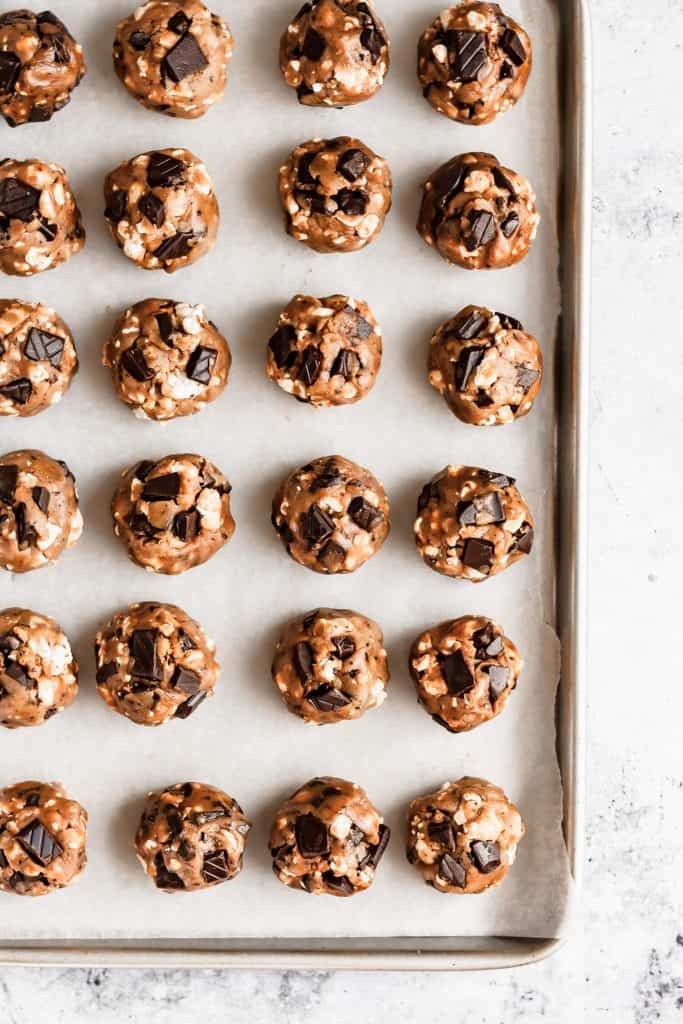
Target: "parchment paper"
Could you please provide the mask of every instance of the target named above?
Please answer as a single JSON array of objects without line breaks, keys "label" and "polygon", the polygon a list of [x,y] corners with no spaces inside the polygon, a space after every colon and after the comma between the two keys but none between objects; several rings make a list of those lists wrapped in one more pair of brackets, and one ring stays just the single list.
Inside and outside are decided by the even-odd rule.
[{"label": "parchment paper", "polygon": [[[54,7],[84,45],[89,71],[70,106],[49,124],[2,130],[3,155],[57,160],[68,168],[89,232],[85,251],[63,268],[27,280],[3,278],[1,294],[51,303],[74,328],[82,370],[62,405],[30,421],[0,421],[1,450],[35,446],[67,461],[79,480],[85,524],[83,540],[54,568],[19,577],[0,572],[0,605],[23,605],[57,617],[70,636],[83,668],[77,704],[42,728],[0,734],[0,780],[60,779],[90,812],[89,866],[76,886],[39,901],[0,895],[0,942],[16,939],[120,939],[319,936],[555,935],[566,912],[570,880],[561,831],[561,788],[555,755],[554,702],[560,658],[553,629],[554,347],[559,304],[556,216],[559,155],[556,88],[558,23],[550,0],[508,0],[506,7],[528,27],[535,45],[535,66],[526,95],[518,107],[489,128],[460,127],[437,115],[422,98],[415,74],[417,36],[439,10],[433,0],[378,0],[393,44],[393,67],[380,95],[360,107],[328,112],[299,107],[276,66],[278,37],[297,6],[296,0],[214,0],[236,35],[236,51],[226,98],[198,123],[176,121],[145,111],[130,98],[113,74],[110,51],[116,22],[131,8],[131,0],[55,0]],[[151,295],[204,303],[231,343],[235,363],[226,395],[201,415],[162,426],[137,421],[116,399],[99,357],[106,334],[121,308]],[[223,671],[216,697],[190,719],[151,731],[110,712],[95,693],[92,642],[96,629],[121,607],[142,599],[177,601],[202,622],[217,643]],[[181,451],[198,451],[216,462],[233,482],[237,536],[212,562],[177,578],[154,576],[129,563],[110,529],[109,503],[119,472],[135,461]],[[209,257],[172,277],[138,270],[115,248],[102,219],[103,176],[118,162],[151,148],[188,146],[207,162],[223,209],[219,242]],[[266,843],[270,820],[281,800],[311,776],[322,773],[351,778],[365,787],[395,831],[372,891],[351,900],[317,899],[286,889],[272,877]],[[531,257],[515,269],[477,274],[447,267],[414,231],[422,181],[439,163],[466,149],[491,151],[534,181],[543,223]],[[269,675],[275,637],[288,616],[322,605],[357,608],[384,627],[392,672],[389,701],[360,721],[316,729],[285,713]],[[537,519],[537,543],[530,559],[482,585],[460,584],[425,569],[413,546],[411,525],[420,486],[449,461],[479,465],[515,475]],[[529,832],[503,887],[480,897],[443,897],[422,884],[404,856],[404,816],[410,799],[464,773],[482,775],[503,786],[522,811]],[[518,316],[541,340],[546,363],[545,387],[532,415],[518,424],[484,430],[459,424],[425,380],[426,347],[434,327],[471,301]],[[357,135],[389,160],[395,179],[395,206],[378,241],[359,255],[320,256],[288,238],[283,231],[276,189],[277,169],[294,145],[313,136]],[[269,523],[271,496],[282,475],[312,458],[337,452],[368,466],[385,483],[392,506],[393,533],[380,554],[352,576],[323,578],[287,558]],[[317,295],[342,292],[367,298],[384,328],[385,359],[372,396],[353,408],[315,411],[297,403],[267,381],[263,372],[265,346],[281,308],[297,290]],[[255,823],[239,879],[197,896],[157,894],[133,858],[132,837],[145,792],[188,779],[211,782],[235,795]],[[523,652],[527,667],[503,717],[460,738],[437,727],[417,704],[406,665],[409,643],[431,623],[471,612],[490,615],[501,622]]]}]

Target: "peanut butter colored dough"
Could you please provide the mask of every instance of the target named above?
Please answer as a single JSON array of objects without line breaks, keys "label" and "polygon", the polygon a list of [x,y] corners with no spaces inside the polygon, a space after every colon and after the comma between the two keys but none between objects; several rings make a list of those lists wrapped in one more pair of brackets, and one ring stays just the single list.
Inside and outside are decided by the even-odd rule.
[{"label": "peanut butter colored dough", "polygon": [[528,35],[518,23],[503,13],[498,3],[467,1],[443,11],[421,37],[418,50],[418,74],[425,97],[438,112],[461,123],[475,125],[487,124],[512,107],[520,98],[528,81],[532,64],[532,48]]},{"label": "peanut butter colored dough", "polygon": [[418,501],[417,517],[414,524],[415,541],[420,554],[428,567],[448,576],[480,582],[500,572],[531,552],[534,536],[533,519],[513,479],[501,474],[478,468],[449,465],[424,487]]},{"label": "peanut butter colored dough", "polygon": [[380,706],[386,698],[389,670],[382,631],[377,623],[353,611],[321,608],[290,621],[278,642],[272,668],[273,679],[289,711],[310,723],[320,725],[359,718],[367,711]]},{"label": "peanut butter colored dough", "polygon": [[280,46],[280,65],[286,83],[296,89],[299,102],[305,105],[343,107],[370,99],[381,88],[389,68],[389,42],[386,32],[371,3],[357,0],[311,0],[302,7],[283,35]]},{"label": "peanut butter colored dough", "polygon": [[61,784],[25,781],[0,790],[0,889],[6,892],[26,896],[43,896],[70,885],[82,872],[87,862],[86,849],[87,813],[81,805],[68,798]]},{"label": "peanut butter colored dough", "polygon": [[77,43],[63,23],[52,12],[45,10],[38,14],[25,9],[19,9],[0,16],[0,111],[11,128],[27,122],[45,122],[70,102],[72,92],[84,77],[85,69],[82,47]]},{"label": "peanut butter colored dough", "polygon": [[534,336],[526,332],[520,322],[513,317],[471,304],[438,328],[431,341],[428,369],[430,383],[442,396],[455,415],[465,423],[480,426],[505,424],[528,415],[541,386],[543,366],[542,352]]},{"label": "peanut butter colored dough", "polygon": [[142,461],[123,474],[112,501],[114,531],[124,545],[131,560],[142,567],[161,574],[175,575],[204,563],[229,541],[236,527],[230,511],[230,485],[226,477],[207,459],[195,454],[174,454],[157,461]]},{"label": "peanut butter colored dough", "polygon": [[516,687],[523,662],[514,644],[505,636],[501,627],[492,620],[481,616],[464,616],[455,620],[443,622],[420,635],[413,643],[410,654],[410,669],[420,703],[436,722],[454,733],[469,731],[502,713],[512,692]]},{"label": "peanut butter colored dough", "polygon": [[73,655],[68,639],[54,619],[26,609],[8,608],[0,611],[0,725],[10,728],[40,725],[72,704],[78,694],[78,677],[79,667]]},{"label": "peanut butter colored dough", "polygon": [[233,39],[226,23],[216,14],[212,14],[200,0],[151,0],[142,4],[118,25],[113,50],[114,67],[119,78],[134,98],[146,108],[174,117],[191,119],[203,116],[223,95],[227,80],[228,66],[233,52]]},{"label": "peanut butter colored dough", "polygon": [[78,369],[78,358],[70,329],[54,310],[46,306],[14,299],[0,301],[0,416],[33,416],[60,402]]},{"label": "peanut butter colored dough", "polygon": [[365,302],[340,295],[318,298],[297,294],[280,315],[277,329],[269,341],[266,368],[267,375],[285,391],[299,400],[318,407],[330,407],[357,402],[372,390],[381,364],[382,352],[381,330],[371,310]]},{"label": "peanut butter colored dough", "polygon": [[199,412],[205,405],[219,397],[227,383],[231,362],[231,354],[227,343],[213,322],[208,320],[204,306],[159,299],[147,299],[126,310],[117,320],[103,351],[103,364],[111,368],[114,387],[118,396],[139,418],[162,421]]},{"label": "peanut butter colored dough", "polygon": [[0,270],[6,274],[16,276],[29,276],[54,268],[67,261],[85,245],[85,233],[81,220],[81,215],[64,169],[57,164],[32,159],[20,161],[8,158],[0,162]]},{"label": "peanut butter colored dough", "polygon": [[417,229],[426,243],[435,248],[444,260],[470,270],[504,268],[520,262],[527,254],[536,235],[540,219],[536,206],[536,196],[529,182],[519,174],[501,166],[496,157],[485,153],[469,153],[455,157],[441,166],[426,182]]},{"label": "peanut butter colored dough", "polygon": [[388,498],[380,482],[366,469],[340,456],[330,456],[317,459],[295,471],[283,481],[273,499],[272,522],[290,556],[302,565],[321,574],[350,573],[359,568],[380,549],[388,534],[390,527]]},{"label": "peanut butter colored dough", "polygon": [[311,780],[293,794],[278,811],[271,829],[269,846],[273,861],[273,870],[278,880],[289,887],[317,895],[326,894],[341,897],[352,896],[369,888],[374,881],[376,870],[390,840],[390,831],[362,788],[354,783],[334,777],[319,777]]},{"label": "peanut butter colored dough", "polygon": [[319,253],[353,252],[362,249],[378,236],[392,204],[392,178],[387,162],[357,139],[345,136],[329,140],[315,139],[297,146],[280,170],[279,186],[287,233]]},{"label": "peanut butter colored dough", "polygon": [[148,270],[163,269],[169,274],[196,261],[211,250],[216,240],[219,221],[219,208],[212,181],[204,164],[187,149],[177,148],[145,153],[121,164],[106,177],[104,191],[106,204],[105,215],[112,236],[127,257],[139,266]]},{"label": "peanut butter colored dough", "polygon": [[159,889],[170,893],[199,891],[233,879],[240,873],[248,834],[251,824],[236,801],[225,792],[203,783],[190,782],[172,786],[161,792],[149,794],[135,839],[135,849],[142,867]]},{"label": "peanut butter colored dough", "polygon": [[49,565],[57,561],[65,549],[75,544],[82,534],[83,522],[78,503],[78,494],[74,476],[64,462],[51,458],[42,452],[28,449],[8,453],[0,457],[0,566],[12,572],[23,573]]},{"label": "peanut butter colored dough", "polygon": [[453,783],[446,783],[436,792],[417,798],[411,803],[408,814],[407,858],[421,874],[425,882],[441,893],[476,894],[501,884],[515,859],[518,845],[526,832],[520,813],[500,788],[480,778],[465,777]]},{"label": "peanut butter colored dough", "polygon": [[219,673],[219,666],[215,657],[215,644],[208,638],[200,625],[176,605],[151,602],[136,603],[116,614],[97,636],[95,642],[98,692],[109,707],[138,724],[158,727],[173,718],[184,720],[190,716],[208,696],[212,696]]}]

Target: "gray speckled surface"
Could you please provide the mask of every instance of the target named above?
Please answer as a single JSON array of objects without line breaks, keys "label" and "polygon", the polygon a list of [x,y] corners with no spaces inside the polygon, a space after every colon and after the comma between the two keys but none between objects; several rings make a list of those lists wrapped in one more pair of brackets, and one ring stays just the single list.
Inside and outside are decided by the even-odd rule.
[{"label": "gray speckled surface", "polygon": [[157,1020],[167,1024],[332,1020],[336,1023],[415,1020],[464,1024],[523,1024],[534,1021],[663,1024],[681,1019],[683,1008],[683,929],[680,875],[683,864],[683,787],[680,756],[681,670],[678,580],[682,553],[677,521],[670,514],[682,503],[679,412],[683,390],[683,350],[680,325],[681,251],[683,244],[683,124],[680,118],[683,0],[593,0],[596,120],[595,251],[592,417],[592,522],[589,823],[584,928],[553,960],[527,969],[494,975],[368,975],[21,970],[0,970],[0,1021],[15,1024],[35,1017],[56,1024]]}]

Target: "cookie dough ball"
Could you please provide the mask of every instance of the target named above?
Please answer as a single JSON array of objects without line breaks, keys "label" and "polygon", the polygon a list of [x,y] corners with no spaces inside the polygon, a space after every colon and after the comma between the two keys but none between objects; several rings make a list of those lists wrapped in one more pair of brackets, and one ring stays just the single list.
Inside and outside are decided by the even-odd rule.
[{"label": "cookie dough ball", "polygon": [[389,42],[386,32],[371,3],[357,0],[314,0],[305,4],[282,36],[280,47],[280,66],[286,82],[295,89],[300,103],[310,106],[344,107],[370,99],[381,87],[390,67]]},{"label": "cookie dough ball", "polygon": [[0,270],[8,275],[27,276],[53,269],[68,260],[82,249],[85,243],[85,233],[81,220],[81,215],[64,169],[57,164],[31,160],[18,161],[8,158],[0,162]]},{"label": "cookie dough ball", "polygon": [[483,153],[469,153],[454,158],[440,167],[426,183],[418,224],[418,231],[428,245],[435,247],[444,260],[470,270],[504,268],[520,262],[527,254],[536,235],[540,219],[536,206],[536,196],[529,182],[520,175],[500,165],[496,157]]},{"label": "cookie dough ball", "polygon": [[236,527],[230,510],[231,487],[226,477],[208,460],[196,454],[174,454],[157,461],[142,461],[124,473],[112,501],[114,531],[124,545],[131,560],[142,567],[161,574],[174,575],[206,562],[229,541]]},{"label": "cookie dough ball", "polygon": [[240,873],[248,834],[251,824],[236,801],[226,793],[206,784],[189,782],[172,786],[162,792],[149,793],[135,839],[137,856],[143,868],[158,888],[167,892],[190,892],[208,888],[233,879]]},{"label": "cookie dough ball", "polygon": [[138,303],[124,312],[117,321],[103,351],[103,364],[111,368],[114,387],[118,396],[139,418],[162,421],[199,412],[206,404],[215,400],[226,387],[231,363],[231,354],[227,343],[213,322],[208,320],[204,306],[159,299],[149,299]]},{"label": "cookie dough ball", "polygon": [[54,619],[26,609],[8,608],[0,612],[0,725],[10,728],[40,725],[72,704],[78,693],[78,664],[73,656],[68,639]]},{"label": "cookie dough ball", "polygon": [[525,828],[519,812],[500,788],[480,778],[464,777],[456,782],[444,784],[438,791],[415,799],[409,807],[408,820],[407,858],[421,874],[425,882],[441,893],[476,894],[501,884],[515,859],[518,844],[525,834]]},{"label": "cookie dough ball", "polygon": [[145,153],[121,164],[107,176],[104,189],[106,205],[105,216],[112,236],[127,257],[141,268],[148,270],[162,269],[172,273],[195,262],[211,250],[216,240],[219,221],[219,208],[212,181],[204,164],[188,150],[178,148]]},{"label": "cookie dough ball", "polygon": [[78,369],[78,359],[71,331],[65,322],[50,307],[16,300],[0,300],[0,416],[34,416],[59,402],[68,389],[72,379]]},{"label": "cookie dough ball", "polygon": [[448,576],[480,582],[500,572],[531,552],[534,536],[534,524],[529,510],[513,480],[505,475],[478,468],[449,465],[424,487],[418,501],[417,517],[414,524],[414,532],[417,548],[425,563],[434,570]]},{"label": "cookie dough ball", "polygon": [[200,0],[149,0],[118,24],[113,50],[114,67],[119,78],[134,98],[147,108],[174,117],[190,119],[201,117],[222,97],[227,83],[228,66],[233,52],[233,39],[227,24],[217,14],[212,14]]},{"label": "cookie dough ball", "polygon": [[145,602],[134,604],[120,612],[98,633],[95,642],[97,691],[109,707],[138,724],[158,727],[173,718],[186,720],[208,696],[212,696],[220,672],[215,656],[215,644],[208,638],[199,624],[180,608],[171,604]]},{"label": "cookie dough ball", "polygon": [[410,654],[410,669],[416,688],[418,700],[436,722],[454,733],[469,731],[502,713],[512,692],[516,687],[523,662],[514,644],[505,636],[501,627],[492,620],[481,616],[464,616],[455,620],[443,622],[420,635],[413,643]]},{"label": "cookie dough ball", "polygon": [[72,92],[83,78],[86,69],[82,49],[62,22],[48,10],[36,14],[24,8],[0,16],[0,111],[10,128],[29,122],[45,122],[70,102]]},{"label": "cookie dough ball", "polygon": [[532,64],[532,48],[528,35],[518,23],[504,14],[498,4],[470,0],[443,11],[421,37],[418,50],[418,74],[425,97],[438,112],[453,120],[472,125],[487,124],[512,107],[520,98],[528,81]]},{"label": "cookie dough ball", "polygon": [[310,723],[318,725],[359,718],[367,711],[380,706],[386,698],[389,672],[382,631],[377,623],[353,611],[322,608],[290,621],[278,642],[272,668],[273,678],[289,711]]},{"label": "cookie dough ball", "polygon": [[364,248],[378,236],[392,204],[392,178],[387,162],[355,138],[340,137],[329,140],[315,139],[298,146],[280,171],[279,186],[287,233],[319,253],[353,252]]},{"label": "cookie dough ball", "polygon": [[342,779],[331,777],[320,777],[311,780],[293,794],[278,811],[271,829],[269,845],[276,877],[289,887],[317,895],[326,894],[341,897],[352,896],[369,888],[373,883],[377,867],[390,840],[390,829],[383,824],[383,818],[360,786]]},{"label": "cookie dough ball", "polygon": [[60,784],[28,781],[0,789],[0,890],[24,896],[43,896],[70,885],[81,873],[87,862],[86,849],[87,813],[81,805],[68,797]]},{"label": "cookie dough ball", "polygon": [[390,527],[388,498],[380,482],[366,469],[340,456],[331,456],[318,459],[300,468],[283,481],[273,499],[272,522],[290,556],[302,565],[322,574],[349,573],[359,568],[379,550],[387,537]]},{"label": "cookie dough ball", "polygon": [[327,407],[356,403],[373,388],[381,363],[382,353],[381,329],[366,302],[339,295],[318,298],[297,294],[281,313],[276,331],[269,341],[266,368],[266,374],[284,390],[299,400],[318,407]]},{"label": "cookie dough ball", "polygon": [[529,414],[541,386],[543,363],[541,350],[534,336],[526,332],[520,322],[513,317],[471,304],[438,328],[431,341],[429,357],[429,381],[442,396],[455,415],[465,423],[480,426],[505,424]]},{"label": "cookie dough ball", "polygon": [[78,494],[74,476],[64,462],[52,459],[41,451],[28,449],[12,452],[0,457],[0,566],[12,572],[23,573],[49,565],[57,561],[65,549],[75,544],[82,534],[83,522],[78,503]]}]

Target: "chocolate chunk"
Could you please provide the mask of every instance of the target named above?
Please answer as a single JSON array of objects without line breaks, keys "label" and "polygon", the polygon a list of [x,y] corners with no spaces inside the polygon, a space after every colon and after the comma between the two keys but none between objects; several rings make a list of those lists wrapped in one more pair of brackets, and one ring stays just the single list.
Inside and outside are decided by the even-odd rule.
[{"label": "chocolate chunk", "polygon": [[125,215],[127,207],[127,196],[125,192],[121,190],[117,190],[112,192],[109,197],[105,211],[104,217],[114,223],[119,223]]},{"label": "chocolate chunk", "polygon": [[109,679],[118,674],[118,667],[116,662],[107,662],[97,669],[96,676],[96,682],[103,685],[106,684]]},{"label": "chocolate chunk", "polygon": [[149,502],[164,501],[174,500],[178,495],[180,489],[181,481],[179,473],[175,472],[161,476],[150,478],[145,481],[145,485],[142,492],[142,499]]},{"label": "chocolate chunk", "polygon": [[362,529],[370,533],[374,526],[384,518],[382,512],[370,504],[362,496],[356,496],[350,503],[347,511],[352,520]]},{"label": "chocolate chunk", "polygon": [[498,493],[490,492],[481,496],[475,497],[471,503],[462,503],[458,508],[458,517],[461,525],[466,526],[476,525],[482,526],[505,521],[505,517]]},{"label": "chocolate chunk", "polygon": [[14,509],[18,545],[20,550],[22,550],[37,543],[38,537],[37,533],[34,527],[28,520],[26,514],[26,506],[23,502],[16,505]]},{"label": "chocolate chunk", "polygon": [[299,161],[297,172],[297,179],[303,185],[310,185],[314,186],[317,182],[317,176],[314,175],[311,169],[312,164],[319,154],[316,152],[307,152],[302,155]]},{"label": "chocolate chunk", "polygon": [[170,313],[161,313],[156,315],[157,324],[162,341],[167,344],[169,343],[174,331],[173,319]]},{"label": "chocolate chunk", "polygon": [[308,387],[314,385],[318,379],[322,368],[323,357],[320,351],[314,346],[308,346],[303,354],[302,363],[299,371],[298,378]]},{"label": "chocolate chunk", "polygon": [[28,401],[32,393],[32,386],[29,378],[19,378],[0,386],[0,395],[20,405],[25,405]]},{"label": "chocolate chunk", "polygon": [[314,544],[320,543],[332,534],[335,528],[335,521],[322,509],[318,505],[314,504],[302,518],[301,526],[302,532],[305,538]]},{"label": "chocolate chunk", "polygon": [[347,215],[352,216],[361,215],[365,213],[369,200],[367,193],[362,190],[353,191],[353,190],[344,188],[339,191],[334,198],[339,209]]},{"label": "chocolate chunk", "polygon": [[472,638],[477,651],[477,655],[480,659],[497,657],[503,652],[504,648],[503,638],[495,633],[490,625],[487,626],[475,633]]},{"label": "chocolate chunk", "polygon": [[452,196],[460,190],[468,173],[468,168],[463,162],[461,157],[457,155],[437,170],[431,180],[433,201],[441,208],[445,207]]},{"label": "chocolate chunk", "polygon": [[64,340],[60,337],[33,327],[29,332],[24,348],[24,356],[33,361],[48,360],[54,368],[60,369],[64,347]]},{"label": "chocolate chunk", "polygon": [[464,565],[487,575],[489,573],[494,561],[494,546],[491,542],[477,538],[468,538],[465,542],[461,558]]},{"label": "chocolate chunk", "polygon": [[496,165],[491,168],[491,172],[495,183],[498,187],[510,193],[511,197],[515,198],[517,194],[515,187],[504,171],[499,165]]},{"label": "chocolate chunk", "polygon": [[[55,14],[48,10],[38,13],[36,17],[40,33],[46,33],[45,25],[59,29],[63,33],[68,34],[68,30],[64,24]],[[47,32],[49,33],[50,29],[48,27]]]},{"label": "chocolate chunk", "polygon": [[505,80],[513,78],[514,74],[514,70],[512,65],[508,61],[504,61],[501,66],[500,73],[500,79]]},{"label": "chocolate chunk", "polygon": [[489,694],[491,703],[495,703],[503,693],[507,686],[510,674],[509,669],[503,666],[493,665],[488,669],[489,681]]},{"label": "chocolate chunk", "polygon": [[179,719],[184,720],[192,715],[208,695],[208,691],[201,691],[190,697],[176,709],[175,717]]},{"label": "chocolate chunk", "polygon": [[383,37],[374,26],[364,28],[361,33],[361,45],[370,53],[373,64],[377,63],[382,53]]},{"label": "chocolate chunk", "polygon": [[455,385],[458,391],[462,392],[466,390],[468,386],[470,378],[477,368],[483,359],[486,349],[483,347],[471,347],[462,350],[455,366]]},{"label": "chocolate chunk", "polygon": [[356,644],[352,636],[339,636],[332,638],[332,642],[338,657],[343,661],[351,657],[356,652]]},{"label": "chocolate chunk", "polygon": [[163,202],[157,196],[152,193],[147,193],[139,199],[139,208],[141,213],[156,227],[160,227],[164,224],[165,218],[165,207]]},{"label": "chocolate chunk", "polygon": [[154,371],[148,367],[142,351],[135,345],[123,353],[120,362],[123,369],[138,382],[148,381],[154,377]]},{"label": "chocolate chunk", "polygon": [[357,357],[353,351],[349,349],[342,349],[338,354],[331,369],[331,376],[341,375],[347,381],[352,378],[358,367],[358,361]]},{"label": "chocolate chunk", "polygon": [[142,481],[146,480],[150,473],[155,467],[156,463],[149,460],[142,460],[136,467],[134,473],[135,478]]},{"label": "chocolate chunk", "polygon": [[361,150],[357,148],[353,148],[347,150],[342,154],[337,163],[337,171],[348,181],[352,183],[356,181],[365,171],[369,165],[370,160],[366,154]]},{"label": "chocolate chunk", "polygon": [[520,220],[518,214],[512,211],[503,221],[501,224],[501,230],[505,238],[511,238],[517,231],[520,225]]},{"label": "chocolate chunk", "polygon": [[495,870],[501,865],[500,850],[498,842],[480,841],[474,841],[470,847],[470,852],[479,871],[484,874],[488,874]]},{"label": "chocolate chunk", "polygon": [[21,642],[13,633],[7,633],[0,635],[0,654],[4,655],[16,651],[21,646]]},{"label": "chocolate chunk", "polygon": [[129,643],[131,658],[131,674],[150,680],[159,681],[163,678],[163,670],[159,661],[157,649],[158,629],[139,629],[133,631]]},{"label": "chocolate chunk", "polygon": [[304,685],[313,679],[314,652],[312,646],[307,642],[303,641],[296,644],[293,653],[293,662],[295,670],[300,680]]},{"label": "chocolate chunk", "polygon": [[151,37],[146,33],[142,31],[134,31],[129,37],[129,43],[134,50],[139,52],[145,49],[149,42]]},{"label": "chocolate chunk", "polygon": [[446,819],[441,821],[431,821],[428,825],[428,837],[434,842],[444,847],[449,851],[453,852],[456,848],[455,833],[451,822]]},{"label": "chocolate chunk", "polygon": [[16,82],[21,70],[21,61],[17,55],[8,51],[4,51],[0,53],[0,94],[8,94],[13,92]]},{"label": "chocolate chunk", "polygon": [[304,629],[307,630],[312,626],[319,614],[319,609],[316,609],[303,618],[302,623]]},{"label": "chocolate chunk", "polygon": [[48,866],[59,856],[63,853],[62,847],[40,821],[35,820],[20,831],[16,837],[25,851],[33,861],[44,867]]},{"label": "chocolate chunk", "polygon": [[526,523],[520,528],[516,536],[515,549],[525,554],[529,554],[532,549],[534,538],[534,531],[530,524]]},{"label": "chocolate chunk", "polygon": [[479,73],[487,61],[486,36],[484,32],[466,31],[454,31],[450,30],[445,33],[448,51],[451,77],[462,82],[468,82],[475,81]]},{"label": "chocolate chunk", "polygon": [[33,684],[32,680],[23,667],[19,663],[12,661],[6,661],[4,671],[6,676],[12,679],[27,690],[32,688]]},{"label": "chocolate chunk", "polygon": [[19,180],[12,178],[0,180],[0,213],[11,219],[17,219],[27,223],[31,221],[37,212],[41,192]]},{"label": "chocolate chunk", "polygon": [[168,870],[164,860],[163,854],[160,850],[156,855],[154,863],[156,872],[155,877],[155,883],[158,888],[170,890],[180,890],[184,889],[184,884],[181,877],[177,874]]},{"label": "chocolate chunk", "polygon": [[517,370],[516,384],[523,389],[526,394],[536,382],[539,376],[539,371],[521,366],[519,366]]},{"label": "chocolate chunk", "polygon": [[475,680],[460,649],[451,654],[438,656],[441,674],[447,686],[449,694],[453,696],[460,696],[471,691],[475,685]]},{"label": "chocolate chunk", "polygon": [[314,28],[309,28],[304,39],[302,47],[302,56],[312,61],[318,61],[322,56],[326,47],[325,39]]},{"label": "chocolate chunk", "polygon": [[19,474],[18,466],[10,464],[11,465],[0,465],[0,501],[10,506],[13,502]]},{"label": "chocolate chunk", "polygon": [[351,703],[351,698],[338,689],[329,685],[324,685],[307,695],[306,699],[318,710],[322,712],[332,712],[344,707]]},{"label": "chocolate chunk", "polygon": [[171,686],[176,689],[188,695],[193,695],[199,692],[201,688],[201,679],[197,674],[181,666],[177,666],[171,679]]},{"label": "chocolate chunk", "polygon": [[377,868],[387,848],[391,835],[391,831],[389,827],[385,825],[379,825],[379,841],[375,846],[371,846],[367,855],[360,865],[361,869],[369,865]]},{"label": "chocolate chunk", "polygon": [[159,152],[153,152],[150,157],[147,170],[147,180],[150,187],[169,187],[183,183],[186,165],[179,159],[167,153]]},{"label": "chocolate chunk", "polygon": [[65,39],[59,36],[55,36],[52,40],[53,58],[55,63],[59,65],[65,65],[69,64],[71,57],[71,53],[68,45]]},{"label": "chocolate chunk", "polygon": [[495,239],[497,232],[497,226],[494,216],[490,212],[483,210],[475,210],[469,217],[470,227],[467,236],[467,247],[471,251],[489,243]]},{"label": "chocolate chunk", "polygon": [[207,347],[198,345],[189,357],[186,369],[187,378],[206,386],[210,384],[214,365],[217,359],[218,354],[217,350]]},{"label": "chocolate chunk", "polygon": [[32,498],[34,502],[43,514],[47,513],[50,502],[50,493],[47,488],[40,486],[34,486],[32,490]]},{"label": "chocolate chunk", "polygon": [[349,307],[345,307],[344,312],[349,316],[353,316],[354,324],[354,334],[361,340],[365,340],[374,333],[374,326],[366,320],[356,311]]},{"label": "chocolate chunk", "polygon": [[180,641],[183,651],[186,651],[196,649],[197,646],[191,637],[181,629],[179,632]]},{"label": "chocolate chunk", "polygon": [[325,855],[329,852],[329,838],[326,826],[321,820],[311,813],[298,816],[295,823],[295,833],[296,841],[299,851],[304,858],[313,858]]},{"label": "chocolate chunk", "polygon": [[486,476],[487,474],[489,482],[496,486],[503,488],[514,485],[515,481],[514,479],[504,474],[487,471]]},{"label": "chocolate chunk", "polygon": [[278,368],[281,368],[290,363],[290,357],[292,353],[292,347],[296,341],[296,332],[293,326],[287,324],[279,326],[268,342],[269,348],[272,353]]},{"label": "chocolate chunk", "polygon": [[319,553],[318,558],[319,563],[322,564],[327,571],[336,571],[345,561],[346,553],[342,547],[333,541],[329,540]]},{"label": "chocolate chunk", "polygon": [[180,512],[174,517],[173,526],[174,535],[184,542],[189,542],[198,535],[200,528],[199,514],[196,508],[191,510]]},{"label": "chocolate chunk", "polygon": [[179,35],[184,35],[188,30],[191,24],[191,20],[181,11],[179,11],[169,19],[167,26],[171,31]]},{"label": "chocolate chunk", "polygon": [[472,340],[480,335],[487,322],[486,316],[475,310],[469,314],[465,320],[456,326],[456,336],[461,340]]},{"label": "chocolate chunk", "polygon": [[195,237],[192,232],[178,232],[173,236],[166,239],[154,250],[154,254],[160,261],[180,259],[187,255],[190,251],[191,247],[190,243]]},{"label": "chocolate chunk", "polygon": [[229,812],[227,808],[222,805],[219,808],[212,810],[201,812],[194,816],[194,822],[199,828],[208,823],[225,817]]},{"label": "chocolate chunk", "polygon": [[41,215],[41,222],[38,230],[45,240],[51,242],[55,240],[58,234],[58,227],[56,224],[47,222]]},{"label": "chocolate chunk", "polygon": [[177,83],[181,82],[187,77],[201,71],[208,66],[209,62],[193,35],[187,31],[166,55],[163,62],[163,70],[165,75]]},{"label": "chocolate chunk", "polygon": [[201,872],[203,880],[209,884],[225,880],[228,876],[228,872],[227,855],[225,850],[220,850],[212,854],[205,856]]},{"label": "chocolate chunk", "polygon": [[454,857],[450,854],[446,853],[441,858],[439,862],[439,875],[447,884],[464,889],[466,886],[466,871],[461,861]]},{"label": "chocolate chunk", "polygon": [[[0,849],[0,871],[8,867],[8,862],[4,852]],[[3,693],[4,695],[4,690]]]},{"label": "chocolate chunk", "polygon": [[322,878],[328,889],[343,896],[352,896],[355,892],[353,885],[346,876],[337,876],[331,870],[323,873]]},{"label": "chocolate chunk", "polygon": [[307,0],[300,9],[294,18],[294,22],[299,21],[303,16],[311,11],[314,3],[310,1],[312,0]]},{"label": "chocolate chunk", "polygon": [[504,33],[500,41],[500,45],[512,62],[519,67],[524,64],[526,57],[526,52],[521,39],[514,30],[508,28]]}]

